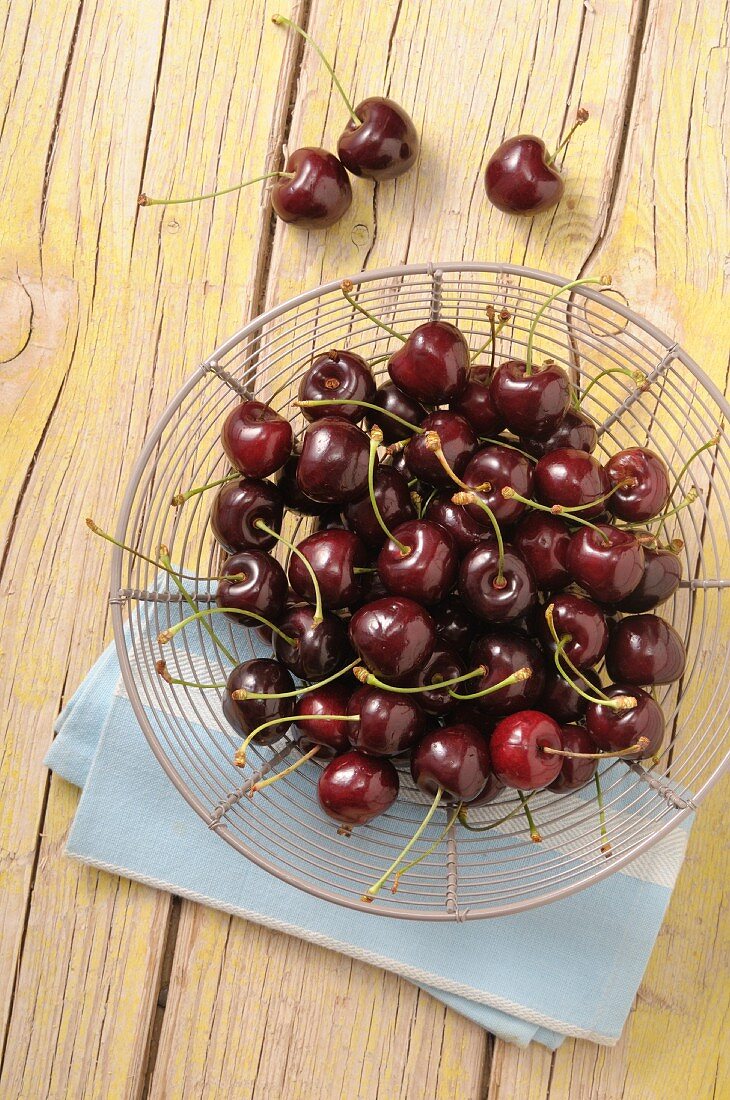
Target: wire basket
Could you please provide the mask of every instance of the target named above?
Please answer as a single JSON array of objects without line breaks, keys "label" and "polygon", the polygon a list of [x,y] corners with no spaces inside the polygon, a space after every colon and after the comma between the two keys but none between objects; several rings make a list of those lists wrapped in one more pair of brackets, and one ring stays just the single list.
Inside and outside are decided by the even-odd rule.
[{"label": "wire basket", "polygon": [[[372,905],[361,902],[363,891],[382,874],[413,833],[426,801],[401,766],[401,795],[389,812],[345,838],[319,808],[315,789],[321,767],[315,760],[250,799],[245,796],[255,779],[283,768],[292,745],[287,736],[270,748],[251,744],[246,772],[231,762],[240,739],[221,715],[222,691],[169,685],[154,672],[163,655],[174,678],[223,683],[232,667],[198,620],[177,634],[163,654],[156,636],[187,613],[187,604],[162,570],[116,549],[113,557],[111,605],[125,689],[152,750],[172,782],[213,831],[248,858],[285,881],[332,902],[388,916],[428,920],[463,920],[513,913],[565,896],[619,870],[675,828],[699,803],[730,763],[726,737],[730,697],[722,598],[730,583],[728,504],[730,474],[723,430],[729,407],[716,387],[678,345],[630,310],[619,295],[583,287],[549,304],[535,333],[536,361],[550,357],[568,368],[580,393],[596,378],[582,405],[599,425],[599,458],[628,445],[650,445],[680,477],[676,498],[696,492],[696,499],[667,522],[667,534],[682,540],[683,579],[675,596],[658,610],[684,637],[688,658],[683,680],[657,691],[668,724],[665,741],[653,765],[606,762],[601,771],[606,826],[613,855],[603,854],[594,786],[569,794],[538,793],[530,803],[544,841],[533,845],[519,815],[483,833],[454,828],[403,879],[395,896],[385,888]],[[293,407],[299,378],[317,352],[344,346],[372,360],[395,350],[399,342],[352,308],[335,282],[303,294],[258,317],[218,348],[174,398],[144,446],[123,503],[116,537],[155,560],[159,544],[166,544],[192,598],[201,606],[214,605],[215,595],[203,578],[215,576],[223,557],[207,525],[211,494],[195,496],[179,509],[170,507],[173,494],[224,476],[229,468],[218,439],[222,420],[240,398],[255,396],[287,415],[298,433],[306,424]],[[524,355],[531,320],[563,279],[519,266],[461,262],[406,266],[351,276],[357,301],[391,326],[406,333],[424,320],[441,318],[458,324],[472,348],[483,344],[491,333],[485,307],[507,308],[511,318],[497,339],[497,359]],[[261,654],[261,643],[247,630],[216,615],[216,631],[238,662]],[[515,792],[507,792],[469,817],[475,823],[495,823],[515,806]],[[443,832],[447,811],[439,811],[412,854],[424,853]],[[290,538],[308,533],[310,520],[289,516],[284,526]],[[643,370],[647,382],[640,387],[618,367]],[[383,357],[373,373],[387,373]],[[693,457],[717,432],[717,441]]]}]

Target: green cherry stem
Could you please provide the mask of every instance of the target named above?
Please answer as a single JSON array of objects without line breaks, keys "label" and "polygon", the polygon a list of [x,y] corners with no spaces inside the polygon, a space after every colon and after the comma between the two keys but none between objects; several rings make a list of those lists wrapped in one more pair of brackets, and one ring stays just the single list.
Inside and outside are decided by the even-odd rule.
[{"label": "green cherry stem", "polygon": [[525,373],[527,377],[532,374],[533,346],[536,329],[541,318],[550,305],[561,295],[568,291],[590,284],[598,284],[604,286],[609,286],[611,281],[609,277],[594,278],[590,277],[571,281],[558,288],[548,297],[535,314],[529,329],[525,363]]},{"label": "green cherry stem", "polygon": [[250,618],[267,627],[279,636],[284,641],[292,647],[296,646],[296,640],[287,635],[276,626],[268,620],[254,612],[230,607],[217,607],[199,610],[158,634],[158,643],[166,644],[187,625],[199,620],[205,622],[205,617],[223,613],[240,615]]},{"label": "green cherry stem", "polygon": [[566,136],[558,146],[553,154],[547,159],[546,164],[550,167],[562,150],[566,147],[577,129],[589,119],[589,112],[582,107],[577,110],[576,120]]},{"label": "green cherry stem", "polygon": [[423,833],[436,811],[443,796],[443,790],[439,788],[430,807],[423,820],[414,834],[398,856],[377,882],[370,886],[360,900],[366,902],[372,902],[390,876],[396,869]]},{"label": "green cherry stem", "polygon": [[603,377],[615,375],[622,375],[631,378],[635,383],[639,389],[643,389],[646,383],[647,377],[643,371],[638,369],[634,370],[621,366],[616,366],[601,370],[595,377],[590,380],[585,388],[577,399],[576,406],[579,407],[593,388]]},{"label": "green cherry stem", "polygon": [[353,405],[371,410],[384,415],[397,422],[408,430],[415,434],[423,434],[424,429],[402,418],[396,414],[373,403],[356,399],[332,398],[334,399],[322,399],[297,401],[293,403],[295,407],[306,408],[335,405]]},{"label": "green cherry stem", "polygon": [[307,752],[298,760],[273,776],[256,783],[250,788],[249,795],[251,798],[254,793],[274,784],[297,770],[320,752],[322,746],[316,745]]},{"label": "green cherry stem", "polygon": [[539,460],[534,456],[502,438],[490,437],[485,437],[479,436],[479,442],[480,442],[507,448],[520,454],[534,465]]},{"label": "green cherry stem", "polygon": [[392,541],[399,549],[402,556],[407,557],[412,548],[402,543],[391,533],[384,520],[377,504],[374,482],[375,463],[378,449],[383,440],[383,433],[379,427],[375,426],[370,431],[370,445],[368,467],[368,490],[371,504],[376,520],[388,539]]},{"label": "green cherry stem", "polygon": [[451,816],[448,820],[446,825],[435,841],[421,854],[416,858],[410,861],[395,873],[391,891],[394,895],[397,892],[401,877],[415,866],[421,862],[436,850],[444,840],[455,823],[463,808],[463,803],[459,803]]},{"label": "green cherry stem", "polygon": [[596,794],[599,812],[600,830],[602,843],[601,847],[601,851],[608,859],[612,854],[612,847],[608,838],[607,823],[602,788],[598,771],[594,772],[594,781],[596,789]]},{"label": "green cherry stem", "polygon": [[201,486],[195,487],[184,492],[179,493],[172,497],[171,504],[172,507],[179,507],[194,496],[204,493],[209,489],[223,485],[235,480],[239,479],[243,476],[240,472],[236,471],[224,477]]},{"label": "green cherry stem", "polygon": [[490,303],[487,307],[486,311],[491,331],[490,335],[483,345],[471,353],[469,362],[473,364],[478,357],[491,346],[491,355],[490,370],[494,370],[495,360],[495,351],[496,339],[499,334],[511,316],[508,310],[504,309],[499,313],[499,324],[496,324],[495,313],[494,307]]},{"label": "green cherry stem", "polygon": [[272,21],[275,25],[288,27],[298,34],[315,50],[341,96],[353,121],[359,126],[363,122],[357,115],[351,102],[340,82],[333,67],[316,42],[303,28],[289,18],[277,13],[272,16]]},{"label": "green cherry stem", "polygon": [[467,694],[462,694],[449,690],[451,697],[460,702],[465,701],[472,701],[490,695],[503,688],[517,683],[526,681],[531,677],[532,673],[531,669],[526,666],[517,670],[502,681],[478,692]]},{"label": "green cherry stem", "polygon": [[312,622],[315,626],[321,623],[323,619],[323,609],[321,591],[316,574],[311,564],[303,553],[298,547],[271,528],[262,519],[256,519],[253,525],[280,543],[300,559],[307,571],[311,580],[315,596],[315,610]]},{"label": "green cherry stem", "polygon": [[[477,826],[469,824],[467,818],[467,813],[468,807],[464,807],[459,815],[459,823],[465,828],[470,831],[478,832],[489,831],[498,827],[523,812],[523,804],[518,804],[511,809],[504,817],[485,825]],[[534,791],[525,797],[525,802],[527,802],[538,792]]]},{"label": "green cherry stem", "polygon": [[[555,515],[563,515],[567,510],[560,505],[554,505],[548,506],[521,495],[512,486],[504,486],[501,491],[501,495],[506,499],[517,500],[531,508]],[[570,521],[591,528],[599,534],[606,544],[610,544],[610,539],[597,525],[570,511],[565,517]]]},{"label": "green cherry stem", "polygon": [[294,715],[274,718],[262,723],[250,732],[236,751],[234,758],[234,764],[242,768],[245,764],[247,747],[256,736],[268,729],[280,724],[293,724],[304,721],[315,720],[358,721],[360,716],[340,715]]},{"label": "green cherry stem", "polygon": [[441,690],[486,674],[487,668],[482,665],[477,668],[460,676],[445,680],[434,681],[427,685],[406,687],[387,684],[379,679],[362,666],[356,666],[353,670],[353,674],[359,682],[364,685],[399,694],[416,694],[434,690]]},{"label": "green cherry stem", "polygon": [[226,683],[218,683],[202,684],[195,682],[187,681],[183,679],[172,677],[164,660],[160,659],[155,664],[156,673],[167,683],[171,685],[176,685],[194,688],[202,690],[221,690],[226,688]]},{"label": "green cherry stem", "polygon": [[527,819],[531,840],[536,843],[542,842],[542,837],[535,824],[527,799],[521,790],[517,791],[521,804],[523,810]]},{"label": "green cherry stem", "polygon": [[342,281],[341,286],[341,292],[350,305],[374,324],[405,344],[407,338],[380,319],[376,317],[359,304],[356,299],[352,296],[352,292],[354,285],[351,280],[347,279]]},{"label": "green cherry stem", "polygon": [[237,191],[249,186],[276,177],[293,179],[295,174],[283,171],[273,171],[259,176],[230,187],[197,196],[182,198],[150,198],[144,192],[139,195],[137,202],[140,207],[159,205],[171,205],[193,203],[217,197]]},{"label": "green cherry stem", "polygon": [[251,692],[246,689],[236,689],[231,694],[232,700],[241,701],[248,699],[278,699],[298,697],[328,685],[354,669],[358,663],[357,659],[319,682],[295,689],[289,692],[273,693]]},{"label": "green cherry stem", "polygon": [[430,430],[424,434],[424,445],[434,456],[446,473],[457,486],[468,493],[481,491],[485,492],[489,491],[491,487],[490,483],[486,482],[476,486],[471,486],[465,483],[455,472],[450,465],[443,451],[440,438],[436,431]]},{"label": "green cherry stem", "polygon": [[498,566],[497,575],[492,583],[496,589],[503,589],[507,583],[504,577],[504,543],[502,534],[499,524],[493,511],[479,495],[473,489],[468,492],[457,493],[452,496],[452,502],[459,505],[475,504],[484,510],[488,517],[494,532],[498,548]]},{"label": "green cherry stem", "polygon": [[545,618],[552,637],[556,644],[556,649],[553,657],[556,668],[561,677],[572,687],[574,691],[589,702],[599,705],[604,705],[617,710],[625,710],[637,706],[637,698],[626,695],[613,698],[608,697],[599,689],[595,689],[596,694],[589,693],[580,687],[566,672],[563,662],[587,684],[586,680],[565,654],[566,645],[572,640],[570,635],[565,635],[561,638],[558,637],[553,618],[554,605],[550,604],[545,611]]},{"label": "green cherry stem", "polygon": [[643,522],[636,522],[623,524],[623,528],[630,529],[637,528],[641,529],[655,523],[660,524],[655,537],[658,539],[661,535],[666,520],[677,514],[685,508],[692,505],[698,498],[698,494],[696,489],[692,488],[681,502],[673,508],[665,510],[661,515]]},{"label": "green cherry stem", "polygon": [[649,744],[649,740],[643,736],[638,739],[636,743],[623,749],[609,752],[585,753],[553,748],[549,746],[542,746],[540,750],[547,754],[572,759],[581,759],[598,760],[610,758],[618,758],[634,754],[643,750]]}]

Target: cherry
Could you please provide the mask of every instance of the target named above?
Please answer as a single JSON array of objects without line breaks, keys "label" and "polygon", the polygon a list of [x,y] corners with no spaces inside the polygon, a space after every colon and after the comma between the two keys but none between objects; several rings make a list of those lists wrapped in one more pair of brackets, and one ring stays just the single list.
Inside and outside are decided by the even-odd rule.
[{"label": "cherry", "polygon": [[330,674],[349,658],[350,651],[346,627],[338,617],[332,614],[325,614],[319,622],[312,607],[306,606],[293,607],[285,614],[278,628],[293,641],[293,645],[279,634],[274,633],[273,644],[275,656],[298,677],[307,680],[317,680]]},{"label": "cherry", "polygon": [[361,594],[358,600],[351,605],[351,612],[369,603],[388,597],[389,593],[376,571],[360,574],[360,581]]},{"label": "cherry", "polygon": [[442,452],[448,466],[457,475],[461,475],[478,446],[478,439],[467,420],[453,412],[438,411],[427,416],[421,423],[422,433],[413,435],[405,448],[405,460],[412,475],[436,486],[452,486],[453,478],[437,458],[436,447]]},{"label": "cherry", "polygon": [[426,414],[425,408],[417,401],[401,390],[391,381],[378,387],[371,402],[386,411],[382,413],[366,410],[366,422],[370,425],[377,425],[382,430],[384,443],[388,445],[407,437],[408,429],[386,413],[390,413],[416,426],[420,425]]},{"label": "cherry", "polygon": [[436,494],[429,503],[424,514],[424,519],[436,524],[450,534],[459,552],[463,554],[481,542],[492,537],[491,531],[475,520],[465,506],[453,503],[451,492],[447,490]]},{"label": "cherry", "polygon": [[593,455],[574,448],[559,448],[541,457],[534,468],[534,485],[538,500],[547,505],[558,506],[562,509],[581,509],[580,516],[587,518],[601,514],[605,507],[602,500],[611,488],[608,476],[604,468]]},{"label": "cherry", "polygon": [[[414,518],[416,514],[407,481],[399,472],[387,465],[380,465],[374,472],[373,484],[375,500],[380,514],[387,527],[392,529]],[[371,551],[379,550],[387,537],[376,517],[370,497],[366,495],[356,501],[348,503],[343,510],[342,514],[347,526],[355,532]]]},{"label": "cherry", "polygon": [[327,815],[345,826],[344,832],[349,832],[352,826],[366,824],[387,810],[397,798],[399,787],[398,773],[388,759],[371,757],[354,749],[334,758],[321,773],[317,787],[320,805]]},{"label": "cherry", "polygon": [[[408,681],[409,686],[418,686],[423,687],[462,676],[467,669],[454,649],[438,640],[432,654],[416,673]],[[448,688],[440,688],[435,686],[430,690],[421,692],[418,696],[419,703],[426,712],[439,716],[447,715],[455,707],[455,702]]]},{"label": "cherry", "polygon": [[644,570],[644,551],[636,537],[631,531],[606,524],[595,527],[583,527],[572,535],[567,552],[567,566],[575,581],[592,597],[602,603],[613,603],[628,596],[641,581]]},{"label": "cherry", "polygon": [[217,493],[212,506],[210,516],[211,528],[216,539],[231,553],[254,549],[263,550],[272,546],[275,539],[255,526],[257,520],[262,520],[271,528],[277,530],[281,527],[283,512],[283,499],[276,486],[267,481],[241,478],[224,484]]},{"label": "cherry", "polygon": [[563,419],[570,403],[571,385],[566,371],[552,360],[547,360],[539,369],[533,369],[530,364],[517,360],[508,360],[500,365],[495,372],[490,385],[490,393],[495,406],[507,427],[517,435],[545,437],[554,431]]},{"label": "cherry", "polygon": [[330,507],[328,503],[314,500],[300,489],[297,480],[297,472],[299,460],[299,455],[293,454],[287,461],[280,473],[277,482],[277,487],[288,510],[305,515],[316,516],[325,515]]},{"label": "cherry", "polygon": [[[564,651],[566,658],[577,668],[581,670],[589,668],[597,664],[605,654],[609,639],[608,627],[603,612],[599,606],[588,598],[568,592],[555,596],[550,605],[552,621],[558,638],[568,638]],[[555,649],[555,643],[545,616],[539,614],[536,618],[536,627],[541,640],[548,649]]]},{"label": "cherry", "polygon": [[[309,562],[317,578],[323,605],[330,608],[344,608],[357,599],[360,593],[360,576],[355,570],[366,566],[367,558],[365,547],[357,535],[340,527],[316,532],[306,537],[297,544],[297,549]],[[316,595],[310,574],[299,557],[293,554],[289,561],[288,572],[289,582],[296,593],[308,600],[315,601]]]},{"label": "cherry", "polygon": [[354,111],[358,121],[350,119],[338,141],[338,154],[343,164],[353,175],[378,180],[394,179],[405,173],[415,162],[419,147],[418,135],[410,117],[397,103],[384,97],[368,97],[355,106]]},{"label": "cherry", "polygon": [[499,683],[521,668],[530,668],[530,677],[516,682],[474,701],[483,712],[495,715],[504,715],[533,706],[542,694],[545,682],[545,662],[540,649],[526,637],[509,630],[495,630],[477,639],[471,650],[471,665],[483,664],[488,672],[469,688],[471,692],[478,693]]},{"label": "cherry", "polygon": [[549,716],[539,711],[527,709],[502,718],[497,724],[490,739],[490,749],[493,771],[506,786],[526,791],[544,788],[552,783],[561,771],[562,758],[550,755],[542,751],[547,747],[561,750],[562,746],[560,726]]},{"label": "cherry", "polygon": [[638,585],[627,597],[616,604],[616,609],[622,612],[643,612],[651,610],[668,599],[677,590],[682,574],[682,566],[677,554],[667,549],[655,549],[644,544],[644,572]]},{"label": "cherry", "polygon": [[504,422],[496,407],[488,384],[474,378],[470,377],[466,387],[458,397],[450,403],[450,410],[464,417],[477,434],[483,436],[493,436],[499,434],[505,426]]},{"label": "cherry", "polygon": [[425,520],[413,520],[398,526],[382,548],[377,559],[377,568],[380,576],[389,591],[398,596],[405,596],[426,605],[437,603],[445,597],[453,587],[456,579],[458,564],[454,542],[442,528]]},{"label": "cherry", "polygon": [[507,547],[501,559],[497,543],[491,540],[474,547],[463,559],[459,571],[459,591],[463,600],[478,616],[494,623],[507,623],[522,616],[536,601],[536,591],[534,579],[525,562],[517,552]]},{"label": "cherry", "polygon": [[[261,724],[271,720],[291,716],[294,711],[294,681],[285,666],[278,661],[270,658],[257,658],[245,661],[234,668],[228,678],[222,704],[225,716],[234,729],[244,735],[248,735]],[[280,739],[285,731],[275,727],[260,734],[258,740],[261,745],[270,744]],[[263,695],[264,698],[249,697],[242,700],[233,700],[232,693],[240,690]],[[288,698],[277,697],[282,693],[290,693]]]},{"label": "cherry", "polygon": [[566,522],[558,516],[532,510],[519,521],[512,538],[513,545],[523,558],[531,570],[539,589],[552,592],[565,588],[573,579],[567,567],[567,551],[571,536],[570,530]]},{"label": "cherry", "polygon": [[[479,796],[474,799],[470,800],[468,804],[470,808],[477,808],[491,802],[504,790],[505,786],[499,778],[491,771],[488,777],[486,786]],[[456,710],[451,718],[455,721]]]},{"label": "cherry", "polygon": [[556,205],[563,196],[564,182],[554,163],[556,156],[566,145],[576,128],[588,119],[588,113],[582,108],[578,111],[576,123],[553,155],[548,156],[544,141],[533,135],[522,134],[504,141],[489,159],[485,172],[485,184],[488,198],[499,209],[507,213],[523,215],[533,215]]},{"label": "cherry", "polygon": [[346,503],[360,497],[367,491],[368,467],[370,450],[368,438],[357,426],[339,417],[328,417],[313,422],[305,431],[296,473],[298,487],[304,493],[315,500],[327,503]]},{"label": "cherry", "polygon": [[[463,474],[463,481],[470,486],[477,487],[487,482],[491,486],[490,490],[479,493],[480,499],[487,505],[501,526],[511,526],[525,511],[526,505],[520,501],[506,499],[501,493],[502,488],[509,486],[525,498],[531,494],[533,480],[533,464],[516,450],[494,444],[480,449],[470,461]],[[487,528],[491,522],[483,508],[477,503],[467,504],[467,510],[474,519]]]},{"label": "cherry", "polygon": [[294,151],[288,158],[284,175],[271,187],[271,205],[280,219],[303,229],[324,229],[338,221],[350,207],[352,200],[352,190],[348,175],[338,158],[323,148],[315,147],[303,147]]},{"label": "cherry", "polygon": [[[222,579],[217,583],[216,600],[219,607],[229,607],[255,612],[267,619],[277,621],[282,614],[287,600],[288,590],[286,574],[276,559],[261,551],[243,551],[228,558],[221,568]],[[242,620],[240,616],[227,615],[240,626]],[[242,574],[244,579],[229,580],[225,577]]]},{"label": "cherry", "polygon": [[[596,771],[598,762],[596,759],[588,759],[577,757],[558,757],[562,762],[562,766],[556,778],[549,786],[551,790],[561,792],[579,789],[592,779]],[[589,754],[596,753],[595,745],[583,727],[571,724],[564,724],[559,727],[563,749],[574,753]]]},{"label": "cherry", "polygon": [[470,362],[469,348],[463,334],[452,323],[440,321],[429,321],[417,327],[410,335],[402,347],[393,354],[388,363],[388,371],[394,383],[407,394],[418,401],[430,405],[444,403],[457,397],[466,387]]},{"label": "cherry", "polygon": [[626,616],[612,630],[606,657],[606,668],[612,680],[626,683],[646,685],[667,684],[679,679],[684,673],[686,658],[685,648],[681,637],[674,627],[658,616],[651,614]]},{"label": "cherry", "polygon": [[357,689],[349,700],[348,713],[357,716],[359,721],[351,725],[348,732],[351,744],[354,748],[375,756],[393,756],[410,749],[419,739],[425,729],[425,717],[417,702],[412,697],[401,695],[375,688],[364,686]]},{"label": "cherry", "polygon": [[560,423],[546,438],[539,439],[520,437],[520,447],[538,458],[554,450],[565,448],[581,450],[591,454],[597,446],[598,438],[595,422],[581,410],[569,407]]},{"label": "cherry", "polygon": [[299,735],[299,744],[304,747],[317,746],[322,750],[318,755],[336,755],[349,749],[350,745],[349,738],[351,730],[351,723],[342,719],[319,719],[319,715],[349,715],[348,706],[351,694],[351,688],[336,681],[301,696],[296,705],[297,716],[302,716],[308,720],[294,723]]},{"label": "cherry", "polygon": [[611,485],[615,490],[608,502],[608,508],[616,517],[629,522],[644,522],[660,514],[668,504],[670,493],[670,484],[666,466],[660,457],[651,451],[640,447],[633,447],[621,451],[611,457],[605,467]]},{"label": "cherry", "polygon": [[588,705],[588,700],[576,690],[576,685],[586,692],[593,692],[600,687],[600,680],[597,674],[589,670],[584,671],[579,677],[573,674],[568,678],[560,673],[555,667],[548,667],[545,672],[545,683],[542,694],[537,704],[540,710],[548,714],[561,724],[576,722],[583,717]]},{"label": "cherry", "polygon": [[430,610],[438,638],[441,642],[461,652],[466,652],[471,642],[478,632],[477,622],[465,605],[457,596],[451,595]]},{"label": "cherry", "polygon": [[486,784],[490,773],[490,753],[486,739],[476,727],[465,724],[449,726],[433,731],[425,736],[411,755],[411,775],[419,788],[429,794],[436,794],[440,789],[457,802],[469,801],[479,796]]},{"label": "cherry", "polygon": [[290,423],[264,403],[251,400],[236,406],[228,415],[222,427],[221,438],[223,449],[234,467],[247,477],[264,478],[281,468],[290,455],[293,435]]},{"label": "cherry", "polygon": [[[335,398],[339,400],[350,399],[354,401],[372,401],[376,387],[369,365],[361,356],[349,351],[333,350],[317,357],[300,382],[298,393],[298,401],[319,401],[326,402],[328,398]],[[365,409],[359,404],[324,404],[313,406],[304,406],[302,410],[304,417],[309,421],[330,417],[340,417],[355,423],[362,419]]]},{"label": "cherry", "polygon": [[628,695],[637,701],[635,706],[619,709],[597,702],[589,704],[585,718],[587,731],[595,744],[604,751],[620,751],[637,743],[642,736],[648,742],[633,755],[633,759],[644,759],[657,754],[663,740],[665,724],[662,709],[654,699],[639,687],[621,684],[605,688],[605,695],[610,699]]},{"label": "cherry", "polygon": [[349,630],[351,643],[369,669],[377,675],[387,679],[399,680],[415,672],[428,658],[434,649],[436,634],[434,623],[427,611],[413,600],[395,596],[389,596],[366,605],[355,612],[350,621]]}]

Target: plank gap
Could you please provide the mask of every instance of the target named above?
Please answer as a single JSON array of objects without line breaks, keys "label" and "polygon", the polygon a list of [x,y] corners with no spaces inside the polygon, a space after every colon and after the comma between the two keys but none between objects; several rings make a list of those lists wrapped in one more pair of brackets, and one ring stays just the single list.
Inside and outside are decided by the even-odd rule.
[{"label": "plank gap", "polygon": [[156,998],[156,1005],[148,1038],[148,1046],[141,1076],[142,1086],[139,1100],[145,1100],[149,1096],[158,1054],[160,1038],[163,1024],[179,929],[182,901],[180,897],[172,895],[171,903],[163,949],[163,957]]}]

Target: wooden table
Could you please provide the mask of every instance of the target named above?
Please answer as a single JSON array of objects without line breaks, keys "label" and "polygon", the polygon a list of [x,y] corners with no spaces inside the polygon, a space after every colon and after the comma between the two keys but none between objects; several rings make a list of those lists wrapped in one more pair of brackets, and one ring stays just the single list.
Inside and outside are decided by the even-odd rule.
[{"label": "wooden table", "polygon": [[[314,53],[270,22],[275,0],[8,0],[0,33],[0,172],[4,209],[0,230],[1,454],[6,461],[0,519],[6,550],[2,560],[3,750],[1,761],[0,995],[5,1039],[1,1097],[153,1097],[366,1098],[583,1098],[728,1097],[727,974],[722,965],[726,845],[720,790],[702,808],[673,900],[623,1038],[614,1050],[568,1040],[556,1054],[504,1045],[402,980],[329,952],[68,861],[61,854],[79,793],[41,767],[55,716],[109,638],[106,547],[86,536],[86,514],[110,526],[133,462],[152,423],[203,355],[265,306],[360,267],[464,257],[519,262],[567,275],[612,272],[633,306],[683,343],[722,389],[727,389],[727,308],[720,300],[728,275],[728,4],[695,0],[497,0],[491,5],[424,0],[300,1],[291,14],[304,20],[357,98],[385,92],[409,107],[424,138],[420,167],[395,184],[356,183],[352,209],[335,229],[311,236],[272,223],[260,186],[199,205],[137,210],[136,196],[208,192],[279,166],[282,143],[334,145],[346,115]],[[531,222],[504,217],[487,203],[481,182],[486,157],[505,135],[527,129],[555,143],[582,103],[592,115],[569,149],[567,195],[556,210]]]}]

